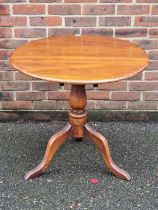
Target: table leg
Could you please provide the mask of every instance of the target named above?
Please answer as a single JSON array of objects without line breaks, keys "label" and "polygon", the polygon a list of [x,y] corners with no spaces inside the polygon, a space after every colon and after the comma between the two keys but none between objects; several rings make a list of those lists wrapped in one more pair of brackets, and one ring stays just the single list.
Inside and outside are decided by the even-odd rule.
[{"label": "table leg", "polygon": [[61,144],[63,144],[67,138],[71,135],[71,130],[72,126],[69,124],[67,124],[62,130],[52,136],[49,141],[46,149],[44,157],[40,164],[36,167],[30,171],[25,175],[25,178],[26,180],[35,178],[41,175],[47,168],[50,162],[55,154],[55,153]]},{"label": "table leg", "polygon": [[112,173],[117,177],[122,178],[120,179],[130,180],[131,178],[129,174],[123,170],[118,167],[113,161],[111,155],[107,140],[106,139],[104,136],[99,133],[95,131],[87,124],[85,126],[85,133],[86,137],[87,137],[94,142],[94,143],[100,150],[104,160],[107,166]]}]

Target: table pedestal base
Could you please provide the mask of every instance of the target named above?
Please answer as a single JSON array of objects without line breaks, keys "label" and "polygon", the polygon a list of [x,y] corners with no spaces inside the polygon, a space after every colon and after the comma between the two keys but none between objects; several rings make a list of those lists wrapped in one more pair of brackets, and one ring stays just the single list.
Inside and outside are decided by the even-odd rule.
[{"label": "table pedestal base", "polygon": [[65,127],[65,128],[60,131],[52,136],[49,141],[46,149],[44,157],[40,164],[25,175],[26,180],[35,178],[41,175],[47,168],[54,155],[58,149],[60,145],[62,145],[65,141],[65,140],[71,136],[75,138],[79,138],[80,140],[84,137],[86,137],[92,141],[100,150],[104,160],[106,164],[109,169],[115,176],[120,178],[122,179],[129,180],[131,179],[129,174],[123,170],[118,167],[113,161],[110,152],[109,148],[108,143],[104,136],[99,133],[95,131],[86,123],[87,115],[87,114],[84,109],[86,105],[87,102],[85,89],[85,85],[72,85],[72,87],[70,97],[70,105],[72,109],[69,114],[69,122]]}]

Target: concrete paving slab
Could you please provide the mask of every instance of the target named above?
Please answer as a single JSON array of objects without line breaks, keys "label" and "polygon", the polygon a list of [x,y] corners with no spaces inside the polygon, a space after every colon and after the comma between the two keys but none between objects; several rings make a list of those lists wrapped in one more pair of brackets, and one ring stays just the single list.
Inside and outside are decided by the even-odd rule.
[{"label": "concrete paving slab", "polygon": [[[90,141],[86,140],[82,142],[77,142],[70,138],[65,144],[60,147],[46,173],[40,177],[31,181],[25,181],[24,176],[27,171],[31,169],[39,163],[43,156],[47,142],[51,135],[59,130],[64,126],[66,122],[60,121],[54,121],[50,123],[28,123],[22,123],[18,122],[12,123],[0,123],[0,210],[69,210],[73,209],[78,210],[82,210],[86,209],[91,210],[158,210],[158,123],[147,123],[139,122],[135,123],[125,122],[90,122],[93,128],[104,135],[108,140],[111,150],[113,158],[117,164],[125,170],[129,172],[132,177],[132,181],[126,181],[118,179],[111,175],[104,164],[103,160],[100,153]],[[90,178],[97,178],[99,182],[95,185],[90,182]]]}]

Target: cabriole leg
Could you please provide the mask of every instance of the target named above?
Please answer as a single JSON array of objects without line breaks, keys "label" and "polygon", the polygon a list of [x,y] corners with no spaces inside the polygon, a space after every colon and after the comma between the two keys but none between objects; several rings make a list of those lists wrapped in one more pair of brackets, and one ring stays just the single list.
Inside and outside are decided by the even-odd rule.
[{"label": "cabriole leg", "polygon": [[122,179],[129,180],[131,179],[130,175],[126,172],[118,167],[113,161],[111,155],[107,140],[106,140],[104,136],[99,133],[95,131],[87,124],[85,126],[85,134],[89,139],[93,141],[93,142],[99,149],[100,150],[104,160],[107,166],[112,173],[117,177]]},{"label": "cabriole leg", "polygon": [[69,124],[67,124],[64,129],[63,129],[57,133],[52,136],[49,141],[46,149],[44,157],[40,164],[36,167],[30,171],[25,175],[25,178],[26,180],[35,178],[41,175],[47,168],[50,162],[55,154],[55,153],[59,147],[59,146],[63,144],[67,138],[71,135],[71,125]]}]

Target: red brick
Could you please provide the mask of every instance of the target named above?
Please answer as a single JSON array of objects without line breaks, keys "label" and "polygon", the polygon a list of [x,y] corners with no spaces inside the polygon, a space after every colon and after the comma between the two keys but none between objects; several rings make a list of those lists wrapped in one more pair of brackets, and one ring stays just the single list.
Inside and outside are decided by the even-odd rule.
[{"label": "red brick", "polygon": [[32,82],[32,89],[35,90],[41,91],[44,90],[49,90],[47,91],[52,90],[58,90],[59,86],[59,83],[51,82],[40,81],[38,82]]},{"label": "red brick", "polygon": [[104,5],[100,4],[98,5],[90,4],[85,4],[87,5],[83,5],[83,14],[88,15],[99,15],[114,14],[115,12],[115,5],[106,5],[102,4]]},{"label": "red brick", "polygon": [[123,81],[119,81],[119,82],[106,83],[102,83],[98,84],[98,88],[96,89],[103,90],[115,90],[119,91],[122,90],[126,90],[127,88],[127,82]]},{"label": "red brick", "polygon": [[14,96],[13,92],[10,92],[6,91],[4,92],[0,92],[0,100],[9,101],[7,100],[11,101],[9,100],[14,100]]},{"label": "red brick", "polygon": [[37,100],[35,101],[47,99],[45,97],[45,92],[28,92],[24,91],[26,92],[16,92],[16,100],[23,101],[30,101]]},{"label": "red brick", "polygon": [[15,31],[15,37],[19,38],[23,37],[21,38],[35,38],[33,37],[37,38],[44,37],[46,36],[46,29],[38,28],[17,28],[13,31]]},{"label": "red brick", "polygon": [[113,29],[109,28],[82,28],[82,34],[92,34],[101,35],[112,36],[113,34]]},{"label": "red brick", "polygon": [[63,110],[71,108],[69,106],[69,105],[68,101],[62,100],[63,101],[57,100],[59,101],[54,100],[52,101],[34,101],[33,104],[33,108],[36,110],[61,110],[61,109]]},{"label": "red brick", "polygon": [[20,91],[25,90],[29,90],[30,88],[30,84],[28,82],[24,82],[10,81],[0,81],[0,90],[4,90],[2,91],[7,90],[22,90]]},{"label": "red brick", "polygon": [[84,27],[89,26],[87,27],[96,26],[96,17],[65,17],[65,25],[67,26],[80,27]]},{"label": "red brick", "polygon": [[154,72],[145,72],[145,80],[158,80],[158,71],[156,72],[152,71]]},{"label": "red brick", "polygon": [[131,17],[127,16],[123,16],[121,17],[100,17],[99,20],[99,25],[102,26],[130,26],[131,24]]},{"label": "red brick", "polygon": [[48,34],[49,36],[56,35],[63,35],[61,34],[69,35],[72,34],[70,35],[75,34],[73,35],[78,34],[80,33],[80,29],[78,28],[49,28],[48,30]]},{"label": "red brick", "polygon": [[0,5],[0,15],[8,15],[10,13],[10,9],[9,5]]},{"label": "red brick", "polygon": [[81,5],[67,4],[69,5],[58,5],[54,4],[56,5],[49,5],[48,8],[48,14],[51,15],[80,15],[81,13]]},{"label": "red brick", "polygon": [[33,26],[57,26],[62,25],[62,18],[58,16],[50,17],[52,16],[44,16],[46,17],[42,16],[44,17],[30,17],[30,25]]},{"label": "red brick", "polygon": [[19,14],[34,15],[45,14],[45,7],[44,3],[43,5],[30,4],[26,5],[28,4],[23,4],[19,5],[13,5],[13,14]]},{"label": "red brick", "polygon": [[153,110],[157,109],[157,102],[149,101],[143,101],[145,102],[137,101],[129,101],[128,104],[128,109],[137,110]]},{"label": "red brick", "polygon": [[140,92],[135,91],[137,92],[124,92],[120,91],[122,92],[112,92],[111,98],[114,102],[115,100],[118,101],[116,100],[121,101],[133,101],[140,100]]},{"label": "red brick", "polygon": [[[9,64],[8,60],[1,60],[0,58],[0,70],[5,71],[14,71],[14,68]],[[7,49],[6,51],[8,51]],[[12,50],[11,49],[11,51],[12,51]],[[1,52],[1,51],[0,50],[0,52]]]},{"label": "red brick", "polygon": [[[5,71],[7,70],[8,71],[7,67],[8,68],[9,68],[9,64],[8,60],[1,60],[1,57],[0,59],[0,70]],[[1,51],[0,50],[0,52],[1,52]]]},{"label": "red brick", "polygon": [[4,39],[0,40],[0,48],[3,49],[13,49],[18,47],[27,41],[25,40],[21,40],[7,39],[2,40]]},{"label": "red brick", "polygon": [[12,32],[11,28],[0,28],[0,38],[8,38],[12,37]]},{"label": "red brick", "polygon": [[25,110],[32,109],[32,102],[30,101],[3,101],[2,104],[2,109],[13,110]]},{"label": "red brick", "polygon": [[26,0],[0,0],[0,3],[19,3],[19,2],[20,1],[20,3],[26,2],[28,1]]},{"label": "red brick", "polygon": [[132,2],[132,0],[100,0],[101,3],[127,3]]},{"label": "red brick", "polygon": [[0,50],[0,60],[8,60],[8,59],[12,52],[12,50]]},{"label": "red brick", "polygon": [[143,39],[145,40],[141,39],[143,40],[133,40],[133,42],[137,44],[143,48],[146,49],[157,49],[158,47],[158,40],[156,39],[150,39],[152,40],[148,39]]},{"label": "red brick", "polygon": [[96,104],[94,100],[89,100],[88,99],[87,104],[85,108],[86,110],[90,109],[92,109],[90,110],[95,109],[96,105],[94,104]]},{"label": "red brick", "polygon": [[30,76],[20,72],[15,72],[15,80],[22,80],[26,81],[37,80],[37,78],[33,77]]},{"label": "red brick", "polygon": [[118,5],[117,9],[117,13],[120,15],[138,15],[149,14],[150,6],[148,5]]},{"label": "red brick", "polygon": [[14,73],[10,71],[3,71],[5,72],[1,71],[0,72],[0,81],[3,81],[14,80]]},{"label": "red brick", "polygon": [[143,100],[148,101],[157,101],[158,99],[158,92],[143,92]]},{"label": "red brick", "polygon": [[152,50],[148,52],[148,55],[151,60],[158,60],[158,50]]},{"label": "red brick", "polygon": [[158,90],[158,82],[154,82],[154,80],[152,83],[148,81],[143,81],[139,82],[133,81],[135,82],[130,82],[129,87],[130,90],[135,90],[139,91],[146,90],[146,91],[151,90]]},{"label": "red brick", "polygon": [[68,91],[62,90],[60,91],[54,91],[48,92],[48,99],[51,100],[49,99],[53,100],[51,99],[55,100],[53,99],[58,100],[66,100],[67,99],[68,100],[70,96],[70,92]]},{"label": "red brick", "polygon": [[132,77],[128,78],[129,82],[131,80],[142,80],[142,74],[144,73],[141,72]]},{"label": "red brick", "polygon": [[6,26],[4,27],[9,26],[26,26],[27,24],[27,18],[25,17],[20,17],[6,16],[1,16],[0,19],[0,26]]},{"label": "red brick", "polygon": [[158,28],[149,28],[149,37],[154,38],[158,38]]},{"label": "red brick", "polygon": [[144,16],[140,17],[138,15],[135,19],[135,24],[134,22],[135,26],[139,26],[150,27],[158,26],[158,16]]},{"label": "red brick", "polygon": [[158,61],[152,60],[153,61],[149,61],[149,66],[145,69],[148,70],[158,70]]},{"label": "red brick", "polygon": [[64,0],[65,3],[93,3],[97,2],[97,0]]},{"label": "red brick", "polygon": [[61,0],[29,0],[29,2],[34,3],[61,3],[63,1]]},{"label": "red brick", "polygon": [[110,99],[110,95],[109,92],[101,91],[87,91],[87,99],[90,100],[107,100],[108,99],[109,100]]},{"label": "red brick", "polygon": [[157,3],[158,1],[156,0],[136,0],[137,3]]},{"label": "red brick", "polygon": [[[158,15],[158,5],[152,5],[152,9],[151,14],[156,15]],[[158,2],[157,1],[157,3],[158,3]]]},{"label": "red brick", "polygon": [[117,110],[120,109],[118,110],[122,109],[125,109],[126,107],[126,102],[122,101],[103,101],[99,100],[101,101],[96,101],[96,109],[104,109]]},{"label": "red brick", "polygon": [[115,33],[116,37],[128,37],[126,38],[131,37],[146,37],[147,35],[147,29],[145,28],[125,28],[125,29],[123,28],[119,29],[121,28],[114,30],[116,31]]}]

